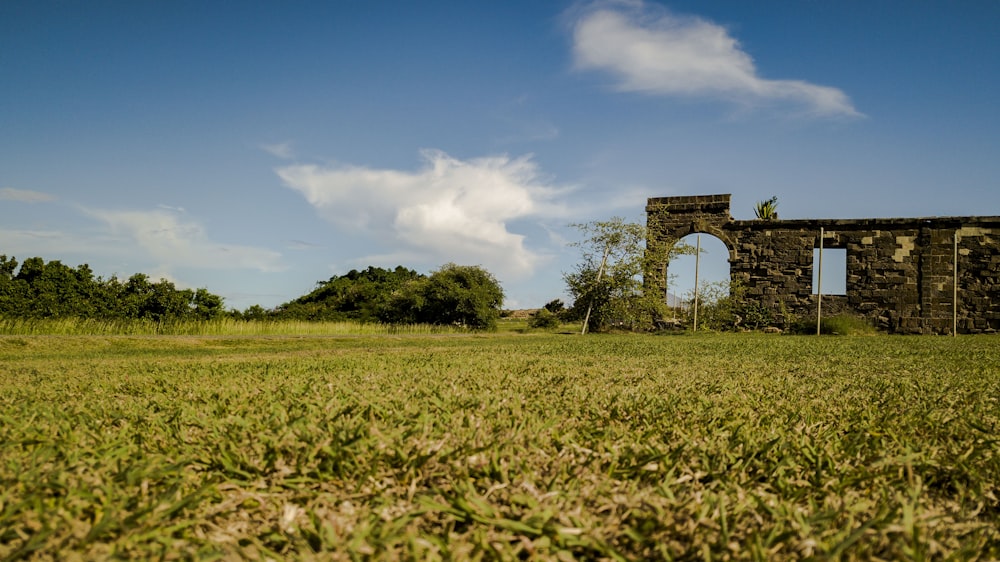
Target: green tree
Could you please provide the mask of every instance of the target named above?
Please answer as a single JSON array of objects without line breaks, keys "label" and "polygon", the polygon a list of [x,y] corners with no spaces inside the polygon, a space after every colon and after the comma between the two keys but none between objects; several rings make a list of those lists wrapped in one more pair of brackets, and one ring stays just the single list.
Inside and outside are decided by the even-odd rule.
[{"label": "green tree", "polygon": [[209,320],[221,317],[224,313],[224,299],[217,295],[212,294],[205,288],[199,288],[194,293],[191,302],[191,314],[196,318],[202,320]]},{"label": "green tree", "polygon": [[0,282],[13,279],[17,269],[18,263],[15,257],[8,258],[6,255],[0,255]]},{"label": "green tree", "polygon": [[424,309],[426,301],[427,285],[428,281],[426,277],[420,277],[404,284],[392,293],[387,304],[378,310],[378,316],[380,321],[391,324],[415,324],[424,322]]},{"label": "green tree", "polygon": [[255,304],[241,312],[235,309],[230,313],[234,318],[249,321],[260,321],[265,320],[270,316],[270,311],[257,304]]},{"label": "green tree", "polygon": [[608,220],[572,225],[582,232],[584,240],[570,244],[581,249],[582,259],[573,272],[563,274],[570,294],[574,297],[573,316],[583,320],[583,332],[590,330],[601,331],[616,328],[639,330],[651,329],[666,316],[666,304],[654,291],[644,291],[642,274],[653,264],[665,262],[670,257],[694,252],[689,245],[679,243],[665,251],[668,255],[664,256],[646,247],[647,229],[642,224],[627,222],[619,216]]},{"label": "green tree", "polygon": [[432,273],[427,281],[423,314],[426,321],[437,324],[457,324],[480,330],[491,330],[496,328],[504,298],[504,293],[499,283],[491,273],[479,266],[462,266],[450,263]]},{"label": "green tree", "polygon": [[93,304],[88,297],[92,291],[94,281],[88,267],[83,266],[75,270],[56,260],[46,263],[41,257],[33,257],[25,260],[16,276],[12,279],[15,283],[13,294],[17,296],[13,302],[7,301],[10,306],[3,311],[9,315],[34,318],[83,317],[89,316],[93,309]]},{"label": "green tree", "polygon": [[387,307],[395,292],[408,282],[423,277],[416,272],[398,265],[394,270],[372,267],[361,271],[353,270],[342,276],[333,276],[329,280],[317,283],[317,287],[308,294],[281,305],[273,312],[273,316],[281,318],[293,318],[307,320],[357,320],[363,322],[379,321],[382,309]]},{"label": "green tree", "polygon": [[553,314],[557,315],[565,310],[565,305],[561,299],[554,299],[544,305],[544,309]]},{"label": "green tree", "polygon": [[413,279],[394,292],[388,304],[380,313],[380,320],[391,323],[421,323],[443,325],[459,325],[478,330],[491,330],[496,328],[504,298],[503,290],[493,275],[480,266],[461,266],[449,263],[425,278]]},{"label": "green tree", "polygon": [[8,259],[6,255],[0,255],[0,316],[9,316],[14,317],[23,315],[23,306],[30,301],[28,293],[29,287],[25,281],[17,278],[18,263],[14,256]]}]

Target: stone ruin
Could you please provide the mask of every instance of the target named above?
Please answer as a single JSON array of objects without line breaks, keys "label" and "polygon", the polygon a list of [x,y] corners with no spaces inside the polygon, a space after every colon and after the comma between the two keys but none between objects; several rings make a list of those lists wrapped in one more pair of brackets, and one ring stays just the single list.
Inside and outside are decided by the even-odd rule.
[{"label": "stone ruin", "polygon": [[[888,332],[910,334],[951,334],[955,325],[958,333],[996,332],[1000,327],[1000,216],[861,219],[735,220],[730,216],[730,194],[649,198],[646,209],[650,251],[667,248],[691,233],[705,233],[719,238],[729,250],[730,280],[743,288],[743,302],[756,302],[768,309],[776,327],[785,328],[792,318],[815,319],[818,298],[813,287],[814,249],[820,247],[820,234],[823,230],[823,249],[846,249],[846,295],[822,294],[822,316],[848,313],[864,317]],[[666,294],[667,263],[662,263],[647,272],[647,286]]]}]

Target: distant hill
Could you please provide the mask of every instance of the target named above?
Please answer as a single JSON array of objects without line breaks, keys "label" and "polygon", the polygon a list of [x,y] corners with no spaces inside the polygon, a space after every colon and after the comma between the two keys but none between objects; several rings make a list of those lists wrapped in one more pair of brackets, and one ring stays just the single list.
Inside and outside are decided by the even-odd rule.
[{"label": "distant hill", "polygon": [[519,309],[515,310],[505,310],[503,314],[504,317],[514,319],[527,319],[532,317],[539,309]]}]

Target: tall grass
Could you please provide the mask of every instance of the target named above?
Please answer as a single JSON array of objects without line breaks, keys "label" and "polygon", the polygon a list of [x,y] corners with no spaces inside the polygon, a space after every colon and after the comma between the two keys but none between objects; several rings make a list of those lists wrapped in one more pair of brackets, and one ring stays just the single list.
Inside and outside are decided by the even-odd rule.
[{"label": "tall grass", "polygon": [[416,324],[412,325],[399,325],[345,321],[335,322],[318,322],[291,320],[269,321],[246,321],[227,318],[203,321],[104,320],[71,318],[63,319],[38,319],[0,318],[0,335],[150,335],[222,336],[329,335],[379,335],[406,334],[415,335],[464,332],[460,327]]}]

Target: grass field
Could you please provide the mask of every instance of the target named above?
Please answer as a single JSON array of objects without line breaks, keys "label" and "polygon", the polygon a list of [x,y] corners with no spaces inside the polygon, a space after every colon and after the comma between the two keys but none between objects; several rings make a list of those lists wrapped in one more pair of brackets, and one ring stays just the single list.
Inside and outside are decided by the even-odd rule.
[{"label": "grass field", "polygon": [[510,559],[999,559],[1000,551],[1000,341],[995,337],[813,337],[741,335],[634,336],[500,333],[487,335],[236,336],[0,336],[0,559],[88,560],[114,557],[140,559]]}]

